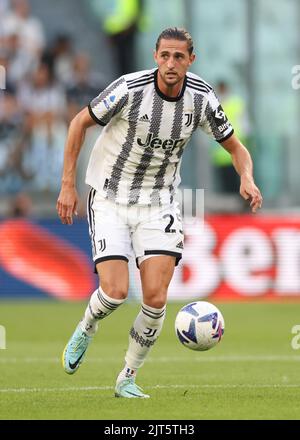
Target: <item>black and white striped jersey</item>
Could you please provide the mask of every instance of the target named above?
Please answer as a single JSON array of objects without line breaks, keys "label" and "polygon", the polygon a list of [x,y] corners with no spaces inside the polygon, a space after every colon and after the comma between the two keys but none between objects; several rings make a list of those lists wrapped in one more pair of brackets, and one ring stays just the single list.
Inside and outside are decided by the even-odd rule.
[{"label": "black and white striped jersey", "polygon": [[181,92],[176,98],[167,97],[159,89],[157,83],[157,68],[125,75],[115,81],[90,103],[89,110],[92,117],[96,122],[105,127],[96,142],[90,157],[86,178],[86,183],[93,187],[107,198],[117,203],[130,205],[139,204],[143,205],[168,204],[172,201],[180,180],[179,172],[182,155],[191,135],[198,127],[214,138],[217,142],[222,142],[232,135],[233,129],[224,112],[211,86],[195,74],[187,72]]}]

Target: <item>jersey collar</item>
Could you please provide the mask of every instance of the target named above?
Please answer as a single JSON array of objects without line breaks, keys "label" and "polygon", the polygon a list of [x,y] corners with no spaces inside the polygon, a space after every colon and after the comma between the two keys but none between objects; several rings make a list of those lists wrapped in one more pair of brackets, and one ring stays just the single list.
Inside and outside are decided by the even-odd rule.
[{"label": "jersey collar", "polygon": [[158,86],[157,76],[158,74],[158,69],[156,69],[154,73],[154,80],[156,93],[164,100],[168,101],[173,102],[179,101],[183,96],[185,91],[186,85],[187,77],[185,76],[182,88],[180,94],[176,97],[170,97],[161,92],[161,91]]}]

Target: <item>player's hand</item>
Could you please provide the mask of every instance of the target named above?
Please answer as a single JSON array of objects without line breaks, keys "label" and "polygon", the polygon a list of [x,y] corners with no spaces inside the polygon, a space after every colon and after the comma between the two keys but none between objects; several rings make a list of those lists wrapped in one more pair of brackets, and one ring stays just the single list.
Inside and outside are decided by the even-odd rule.
[{"label": "player's hand", "polygon": [[73,223],[73,215],[77,215],[76,209],[78,204],[78,196],[77,191],[75,187],[70,187],[62,186],[57,202],[56,208],[59,216],[63,224],[72,225]]},{"label": "player's hand", "polygon": [[240,193],[242,197],[246,200],[250,200],[250,209],[251,207],[253,213],[256,213],[257,209],[261,208],[263,199],[259,189],[258,188],[255,184],[253,179],[252,176],[246,175],[242,175],[241,178]]}]

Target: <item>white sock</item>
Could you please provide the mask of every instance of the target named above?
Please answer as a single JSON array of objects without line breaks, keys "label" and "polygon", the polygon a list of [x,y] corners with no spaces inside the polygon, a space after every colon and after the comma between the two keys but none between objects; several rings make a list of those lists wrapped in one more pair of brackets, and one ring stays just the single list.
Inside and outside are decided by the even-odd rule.
[{"label": "white sock", "polygon": [[117,379],[117,383],[125,379],[130,378],[135,378],[135,377],[137,373],[137,369],[131,369],[126,363],[125,366],[121,372],[119,374]]},{"label": "white sock", "polygon": [[162,308],[158,309],[142,304],[141,309],[131,329],[129,336],[129,346],[125,358],[126,363],[124,368],[120,373],[117,379],[117,382],[129,377],[135,377],[136,373],[136,370],[142,366],[147,355],[157,339],[162,329],[163,323],[164,322],[166,306]]},{"label": "white sock", "polygon": [[103,319],[109,315],[119,307],[126,299],[116,300],[118,299],[111,298],[99,287],[92,295],[91,297],[83,318],[80,323],[81,328],[87,335],[92,336],[95,334],[98,328],[98,322]]}]

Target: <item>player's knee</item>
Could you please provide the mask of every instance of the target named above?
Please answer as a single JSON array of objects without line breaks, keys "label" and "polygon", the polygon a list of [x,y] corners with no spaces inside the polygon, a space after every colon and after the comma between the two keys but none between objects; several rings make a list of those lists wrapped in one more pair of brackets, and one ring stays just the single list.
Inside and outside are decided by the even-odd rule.
[{"label": "player's knee", "polygon": [[104,292],[111,298],[120,300],[122,299],[126,299],[128,295],[128,289],[124,286],[113,283],[101,282],[101,287]]},{"label": "player's knee", "polygon": [[147,291],[144,296],[144,299],[145,303],[151,307],[155,308],[160,309],[164,307],[167,301],[167,291],[164,289],[153,288],[148,290]]},{"label": "player's knee", "polygon": [[152,299],[154,300],[150,301],[149,306],[156,309],[161,309],[165,306],[166,302],[164,299]]}]

